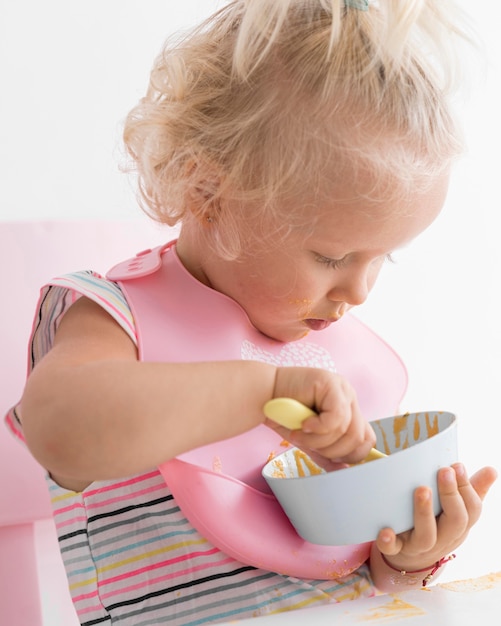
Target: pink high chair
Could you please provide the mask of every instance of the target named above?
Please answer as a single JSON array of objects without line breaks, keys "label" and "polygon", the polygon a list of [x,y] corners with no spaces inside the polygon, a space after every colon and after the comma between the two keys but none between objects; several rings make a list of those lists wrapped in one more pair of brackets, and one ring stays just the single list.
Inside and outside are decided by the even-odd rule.
[{"label": "pink high chair", "polygon": [[[43,470],[7,429],[3,420],[4,413],[19,400],[25,380],[28,340],[40,287],[54,276],[73,271],[91,269],[104,273],[110,266],[142,249],[162,243],[174,237],[174,230],[153,225],[146,219],[131,221],[108,221],[0,222],[0,261],[2,284],[2,305],[0,309],[0,555],[0,626],[55,626],[53,615],[57,617],[57,626],[76,626],[78,622],[71,600],[61,559]],[[50,608],[51,620],[43,616]]]}]

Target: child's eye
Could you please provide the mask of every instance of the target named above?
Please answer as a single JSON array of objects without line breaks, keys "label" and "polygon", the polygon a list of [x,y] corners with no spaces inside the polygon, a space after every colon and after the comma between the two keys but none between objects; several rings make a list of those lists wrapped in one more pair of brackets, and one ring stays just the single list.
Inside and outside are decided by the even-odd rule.
[{"label": "child's eye", "polygon": [[326,257],[322,255],[316,254],[315,257],[316,261],[323,264],[332,269],[339,269],[345,265],[347,261],[347,255],[341,259],[333,259]]},{"label": "child's eye", "polygon": [[[334,259],[317,254],[315,256],[316,261],[323,264],[332,269],[339,269],[343,267],[348,261],[348,255],[340,259]],[[393,256],[389,253],[384,256],[383,260],[392,263],[396,262]]]}]

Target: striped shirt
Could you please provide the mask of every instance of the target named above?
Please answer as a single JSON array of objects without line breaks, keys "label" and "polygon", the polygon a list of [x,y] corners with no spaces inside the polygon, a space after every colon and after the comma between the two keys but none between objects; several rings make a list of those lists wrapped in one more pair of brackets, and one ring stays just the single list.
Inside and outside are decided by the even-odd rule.
[{"label": "striped shirt", "polygon": [[[374,595],[375,591],[366,564],[343,578],[332,580],[302,580],[249,566],[230,557],[208,541],[186,519],[157,469],[147,473],[116,480],[94,482],[81,493],[65,490],[47,477],[61,551],[68,578],[70,591],[82,626],[106,625],[147,626],[162,624],[173,626],[194,626],[276,613],[314,605]],[[58,325],[68,308],[82,295],[100,304],[137,344],[134,320],[120,287],[92,272],[80,272],[58,278],[43,290],[30,344],[30,371],[51,348]],[[22,428],[14,407],[7,416],[7,425],[22,439]]]}]

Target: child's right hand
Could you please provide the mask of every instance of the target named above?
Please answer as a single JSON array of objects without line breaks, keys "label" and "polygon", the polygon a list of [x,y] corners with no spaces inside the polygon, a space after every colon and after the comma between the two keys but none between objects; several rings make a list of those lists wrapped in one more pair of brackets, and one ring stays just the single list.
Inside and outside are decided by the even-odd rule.
[{"label": "child's right hand", "polygon": [[371,426],[361,413],[353,387],[343,377],[323,369],[291,367],[277,368],[274,397],[288,397],[293,398],[314,409],[318,415],[307,418],[303,423],[301,429],[292,431],[269,420],[265,423],[294,445],[306,451],[311,451],[330,461],[350,463],[356,463],[365,458],[376,441],[376,436]]}]

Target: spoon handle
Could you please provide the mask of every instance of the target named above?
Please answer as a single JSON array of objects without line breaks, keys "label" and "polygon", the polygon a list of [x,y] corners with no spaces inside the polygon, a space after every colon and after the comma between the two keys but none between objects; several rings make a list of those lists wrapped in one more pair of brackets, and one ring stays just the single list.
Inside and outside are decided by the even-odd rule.
[{"label": "spoon handle", "polygon": [[[272,399],[265,403],[263,410],[267,418],[291,430],[295,430],[300,429],[303,421],[307,418],[316,414],[313,410],[295,399],[282,397]],[[367,462],[387,456],[387,455],[374,448],[372,448],[368,455],[361,463]]]}]

